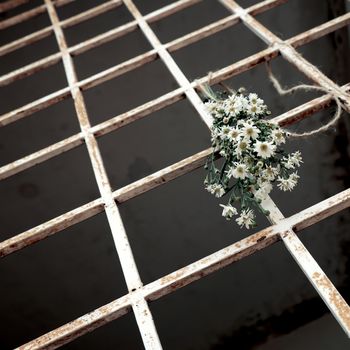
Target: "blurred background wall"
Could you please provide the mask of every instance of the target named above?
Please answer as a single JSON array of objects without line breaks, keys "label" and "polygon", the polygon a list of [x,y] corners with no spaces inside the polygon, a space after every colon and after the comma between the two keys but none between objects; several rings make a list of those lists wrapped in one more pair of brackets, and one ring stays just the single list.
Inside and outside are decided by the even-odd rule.
[{"label": "blurred background wall", "polygon": [[[165,349],[326,349],[339,350],[348,348],[348,340],[282,244],[278,243],[151,304],[151,309]],[[0,350],[11,349],[121,296],[127,291],[106,218],[103,213],[0,260]],[[222,218],[219,202],[203,190],[204,169],[199,169],[119,206],[142,279],[145,284],[230,244],[254,232],[239,229],[233,222],[227,222]],[[98,139],[104,161],[113,190],[121,187],[210,146],[208,130],[188,101],[184,100]],[[99,197],[86,149],[84,145],[0,182],[0,237],[1,241]],[[289,141],[287,149],[303,151],[304,163],[300,171],[301,182],[292,193],[273,192],[272,197],[287,217],[350,186],[349,173],[349,118],[346,114],[337,127],[329,132],[311,138]],[[106,120],[176,88],[177,84],[159,59],[83,93],[92,125]],[[68,99],[0,129],[0,166],[10,162],[79,132],[72,101]],[[191,81],[267,47],[242,24],[237,25],[171,54]],[[299,236],[345,298],[350,303],[349,209],[303,231]],[[288,38],[346,12],[345,1],[290,0],[284,4],[256,17],[281,38]],[[299,48],[303,55],[339,84],[349,82],[349,36],[345,28]],[[137,31],[74,58],[79,79],[87,77],[150,49],[141,32]],[[4,113],[68,85],[61,63],[0,89],[0,114]],[[153,29],[163,43],[231,14],[215,0],[204,0],[198,4],[153,24]],[[67,349],[143,349],[133,315],[129,314],[63,347]],[[227,81],[234,89],[243,86],[258,93],[266,102],[275,116],[313,98],[314,94],[302,93],[280,98],[269,82],[264,65],[260,65]],[[121,7],[64,31],[67,41],[71,45],[132,20],[125,7]],[[0,58],[0,74],[4,74],[59,50],[52,36]],[[0,35],[0,46],[51,23],[46,13],[25,23],[2,31]],[[282,83],[288,86],[308,81],[292,66],[277,57],[271,65]],[[103,2],[103,0],[78,0],[57,10],[62,20]],[[298,131],[314,127],[328,118],[334,110],[333,106],[294,126]],[[144,14],[171,2],[165,0],[134,0]],[[2,19],[43,2],[34,0],[28,4],[3,15]],[[257,230],[269,225],[265,217],[259,217]],[[240,4],[246,8],[257,1],[240,0]]]}]

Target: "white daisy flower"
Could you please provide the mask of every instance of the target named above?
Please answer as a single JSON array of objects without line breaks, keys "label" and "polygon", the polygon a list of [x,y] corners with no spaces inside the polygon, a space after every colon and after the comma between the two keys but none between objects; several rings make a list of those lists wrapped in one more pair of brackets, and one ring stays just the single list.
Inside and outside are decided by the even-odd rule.
[{"label": "white daisy flower", "polygon": [[224,103],[224,109],[225,113],[233,117],[240,113],[242,109],[240,104],[236,102],[236,99],[234,98],[228,98]]},{"label": "white daisy flower", "polygon": [[300,177],[297,173],[298,172],[295,172],[290,174],[290,179],[295,182],[295,186],[296,185]]},{"label": "white daisy flower", "polygon": [[215,184],[213,188],[213,190],[212,194],[213,194],[218,198],[222,197],[225,193],[225,191],[222,185],[218,184]]},{"label": "white daisy flower", "polygon": [[248,98],[250,102],[250,103],[255,104],[257,104],[258,96],[256,93],[250,93],[248,96]]},{"label": "white daisy flower", "polygon": [[262,189],[261,188],[257,190],[254,194],[255,198],[262,201],[265,200],[268,195],[268,193]]},{"label": "white daisy flower", "polygon": [[285,138],[285,134],[279,127],[278,129],[274,129],[271,134],[272,138],[272,140],[277,144],[275,145],[279,145],[286,142]]},{"label": "white daisy flower", "polygon": [[221,207],[223,207],[222,216],[223,216],[228,220],[230,220],[233,216],[238,214],[237,209],[231,205],[226,205],[220,204]]},{"label": "white daisy flower", "polygon": [[216,101],[209,101],[204,103],[205,107],[205,108],[209,114],[215,115],[217,111],[218,105]]},{"label": "white daisy flower", "polygon": [[233,177],[236,178],[245,179],[249,174],[248,169],[246,164],[242,163],[234,163],[234,167],[233,165],[227,172],[227,177],[229,178]]},{"label": "white daisy flower", "polygon": [[285,168],[290,169],[294,169],[295,167],[295,165],[291,157],[289,156],[287,157],[283,157],[281,161],[282,164]]},{"label": "white daisy flower", "polygon": [[252,116],[254,116],[258,115],[262,113],[262,110],[260,106],[258,105],[253,104],[249,104],[247,108],[247,113]]},{"label": "white daisy flower", "polygon": [[253,191],[255,198],[262,200],[265,200],[269,194],[272,190],[273,186],[272,185],[269,181],[260,181],[260,187],[258,190],[254,191]]},{"label": "white daisy flower", "polygon": [[261,190],[267,193],[268,194],[272,191],[273,187],[271,183],[267,181],[265,183],[264,181],[261,185]]},{"label": "white daisy flower", "polygon": [[213,185],[208,185],[204,187],[206,188],[205,189],[210,193],[212,193],[212,191]]},{"label": "white daisy flower", "polygon": [[240,95],[236,97],[235,106],[236,104],[236,106],[240,111],[245,110],[246,110],[248,106],[248,102],[244,96],[242,95]]},{"label": "white daisy flower", "polygon": [[221,129],[220,133],[220,137],[223,139],[227,139],[229,137],[229,133],[231,129],[229,126],[223,126]]},{"label": "white daisy flower", "polygon": [[273,156],[275,151],[276,147],[272,142],[266,142],[256,141],[254,150],[260,158],[261,157],[265,159],[270,157]]},{"label": "white daisy flower", "polygon": [[254,125],[254,123],[253,119],[246,119],[244,120],[238,120],[237,125],[237,126],[242,127],[249,125]]},{"label": "white daisy flower", "polygon": [[227,157],[228,155],[225,149],[221,149],[219,153],[222,157]]},{"label": "white daisy flower", "polygon": [[291,156],[291,159],[294,165],[298,166],[299,167],[302,162],[303,164],[301,153],[300,151],[298,151],[294,152]]},{"label": "white daisy flower", "polygon": [[211,185],[207,185],[205,188],[207,191],[214,195],[218,198],[223,196],[225,193],[225,191],[221,184],[212,184]]},{"label": "white daisy flower", "polygon": [[256,224],[255,223],[254,217],[255,218],[253,211],[250,209],[245,209],[244,211],[243,209],[240,215],[236,220],[237,224],[242,228],[244,225],[248,230],[252,225]]},{"label": "white daisy flower", "polygon": [[229,115],[234,117],[235,116],[236,116],[239,112],[235,106],[234,104],[225,104],[225,113]]},{"label": "white daisy flower", "polygon": [[261,107],[266,107],[264,100],[260,98],[258,98],[256,102],[256,104],[260,106]]},{"label": "white daisy flower", "polygon": [[243,155],[241,154],[249,149],[249,141],[247,140],[242,140],[238,142],[235,151],[237,155]]},{"label": "white daisy flower", "polygon": [[229,132],[228,137],[231,141],[236,142],[240,140],[240,133],[239,129],[238,129],[234,127],[232,127]]},{"label": "white daisy flower", "polygon": [[227,101],[231,102],[230,103],[234,104],[237,98],[237,95],[236,94],[232,94],[228,96],[226,100]]},{"label": "white daisy flower", "polygon": [[241,133],[242,136],[247,139],[255,139],[259,136],[260,130],[253,124],[251,124],[245,123]]},{"label": "white daisy flower", "polygon": [[297,182],[297,181],[290,176],[291,177],[285,178],[278,177],[278,180],[279,182],[277,186],[278,186],[278,188],[284,191],[292,191],[295,186],[296,186]]},{"label": "white daisy flower", "polygon": [[273,167],[270,165],[271,166],[267,166],[262,172],[262,176],[267,179],[271,181],[273,181],[277,175],[278,175],[279,171],[277,168]]},{"label": "white daisy flower", "polygon": [[297,151],[287,157],[283,157],[282,160],[282,164],[288,169],[293,169],[297,166],[299,167],[302,162],[301,152],[299,151]]},{"label": "white daisy flower", "polygon": [[253,93],[252,93],[248,95],[249,104],[255,106],[261,111],[267,108],[266,107],[266,106],[263,99],[259,98],[257,94]]}]

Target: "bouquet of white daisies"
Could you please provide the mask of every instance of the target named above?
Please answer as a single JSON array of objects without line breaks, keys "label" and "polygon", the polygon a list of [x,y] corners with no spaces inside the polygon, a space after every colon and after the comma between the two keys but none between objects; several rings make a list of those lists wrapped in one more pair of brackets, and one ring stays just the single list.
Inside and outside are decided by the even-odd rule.
[{"label": "bouquet of white daisies", "polygon": [[[243,89],[228,95],[217,95],[210,90],[209,98],[205,103],[206,108],[213,118],[213,122],[211,130],[213,153],[209,156],[205,167],[208,171],[205,181],[206,190],[217,197],[229,196],[227,204],[220,204],[223,209],[222,215],[229,220],[236,216],[236,223],[242,227],[250,228],[256,225],[254,209],[260,210],[266,215],[270,214],[262,208],[261,203],[272,190],[272,183],[277,181],[277,187],[284,191],[291,191],[297,184],[299,176],[295,170],[302,162],[301,153],[297,151],[288,155],[281,147],[288,135],[277,125],[262,118],[270,114],[263,100],[254,93],[245,94]],[[215,159],[218,152],[223,158],[221,169],[216,168]],[[239,203],[240,211],[239,215],[234,203]]]}]

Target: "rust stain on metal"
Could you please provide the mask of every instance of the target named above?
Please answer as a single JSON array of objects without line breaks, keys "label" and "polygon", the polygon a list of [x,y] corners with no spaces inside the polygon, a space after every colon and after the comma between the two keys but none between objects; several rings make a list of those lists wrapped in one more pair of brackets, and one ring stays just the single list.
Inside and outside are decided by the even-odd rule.
[{"label": "rust stain on metal", "polygon": [[266,240],[266,236],[265,235],[261,237],[256,240],[256,242],[260,242],[264,240],[265,238]]},{"label": "rust stain on metal", "polygon": [[349,330],[350,328],[350,309],[348,305],[343,298],[335,288],[331,281],[326,276],[319,273],[318,271],[313,274],[313,278],[316,284],[322,288],[328,291],[330,302],[334,305],[338,312],[339,317],[341,317],[342,321]]},{"label": "rust stain on metal", "polygon": [[[47,10],[45,5],[39,5],[39,6],[16,15],[9,18],[0,22],[0,30],[2,30],[17,24],[22,23],[43,13]],[[0,8],[0,12],[3,12],[5,8],[10,9],[29,1],[17,0],[12,3],[10,0],[9,2],[2,5],[6,5],[4,7]],[[54,2],[56,7],[61,6],[67,4],[75,0],[55,0]]]},{"label": "rust stain on metal", "polygon": [[21,5],[29,2],[31,0],[7,0],[0,4],[0,13],[3,12],[13,9]]}]

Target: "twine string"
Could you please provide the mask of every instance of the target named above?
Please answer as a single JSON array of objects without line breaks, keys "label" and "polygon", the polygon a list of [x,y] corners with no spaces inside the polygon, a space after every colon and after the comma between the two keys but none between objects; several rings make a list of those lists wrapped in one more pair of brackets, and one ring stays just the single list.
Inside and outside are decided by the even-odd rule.
[{"label": "twine string", "polygon": [[285,131],[292,137],[305,137],[317,134],[328,130],[335,125],[336,125],[342,114],[343,110],[347,110],[344,101],[343,103],[344,96],[349,97],[350,99],[350,96],[347,92],[348,88],[340,88],[339,91],[334,89],[311,85],[303,84],[298,85],[287,89],[283,88],[278,80],[272,72],[270,62],[266,62],[268,76],[274,87],[280,95],[287,95],[299,90],[302,91],[318,91],[326,93],[331,95],[331,98],[335,101],[336,105],[336,110],[334,114],[330,120],[325,124],[316,129],[300,133],[293,132],[289,130]]},{"label": "twine string", "polygon": [[[294,138],[311,136],[328,130],[336,125],[342,114],[343,110],[347,111],[346,99],[350,99],[349,87],[341,87],[337,89],[333,88],[328,88],[321,86],[302,84],[289,88],[283,88],[277,78],[272,72],[270,62],[267,60],[266,65],[268,77],[276,90],[281,96],[290,94],[299,91],[315,91],[322,92],[326,94],[329,94],[336,105],[336,111],[329,121],[325,124],[313,130],[300,133],[285,129],[289,136]],[[207,83],[198,83],[198,87],[203,94],[208,98],[215,101],[220,101],[211,87],[211,82],[213,73],[209,71],[207,78]],[[220,83],[228,92],[233,93],[235,92],[224,83]]]}]

